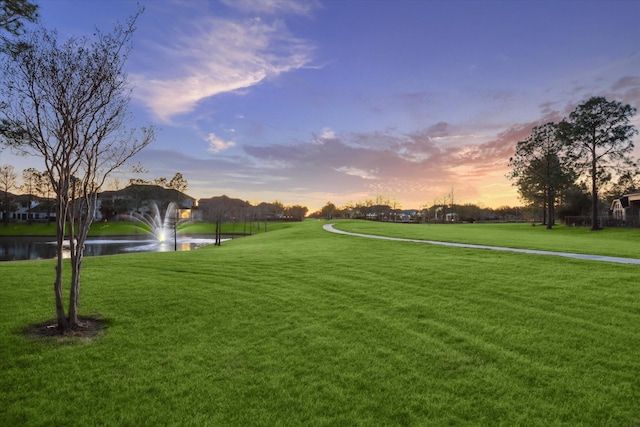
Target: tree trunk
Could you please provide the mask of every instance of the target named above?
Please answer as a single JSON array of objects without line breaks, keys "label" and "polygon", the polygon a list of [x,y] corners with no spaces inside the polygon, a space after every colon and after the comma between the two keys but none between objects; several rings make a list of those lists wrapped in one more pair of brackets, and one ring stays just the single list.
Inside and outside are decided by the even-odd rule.
[{"label": "tree trunk", "polygon": [[64,245],[65,223],[66,217],[64,204],[60,202],[56,210],[56,233],[57,237],[56,244],[57,248],[56,273],[54,284],[54,292],[56,309],[57,323],[58,330],[62,333],[66,332],[68,328],[68,324],[63,304],[63,295],[62,291],[63,279],[63,257]]},{"label": "tree trunk", "polygon": [[[84,253],[84,248],[90,227],[93,221],[93,216],[96,204],[97,194],[94,192],[83,198],[78,199],[83,201],[82,205],[78,206],[74,216],[70,217],[71,230],[75,229],[74,225],[77,224],[77,233],[74,240],[70,243],[73,249],[71,259],[72,270],[69,307],[69,328],[74,329],[79,326],[79,295],[80,279]],[[86,213],[83,218],[83,212],[86,208]]]},{"label": "tree trunk", "polygon": [[591,231],[601,230],[598,221],[598,197],[597,174],[597,159],[595,149],[595,145],[592,149],[591,179],[592,181],[592,222]]},{"label": "tree trunk", "polygon": [[78,312],[79,294],[80,276],[83,254],[82,246],[76,243],[73,257],[72,255],[71,268],[72,268],[70,290],[69,307],[68,311],[69,315],[68,320],[70,329],[76,329],[79,324]]},{"label": "tree trunk", "polygon": [[3,223],[5,227],[7,227],[9,223],[9,214],[8,216],[9,211],[8,194],[7,190],[4,191],[3,213]]},{"label": "tree trunk", "polygon": [[555,192],[551,187],[547,192],[547,205],[548,211],[546,228],[551,230],[555,222]]},{"label": "tree trunk", "polygon": [[76,327],[78,322],[77,315],[78,277],[78,239],[75,232],[75,211],[76,207],[72,206],[69,212],[68,218],[69,222],[69,243],[71,267],[71,280],[69,294],[68,323],[68,328],[72,330]]},{"label": "tree trunk", "polygon": [[214,246],[219,246],[219,242],[220,230],[219,232],[220,227],[220,223],[219,216],[217,216],[215,220],[215,235]]}]

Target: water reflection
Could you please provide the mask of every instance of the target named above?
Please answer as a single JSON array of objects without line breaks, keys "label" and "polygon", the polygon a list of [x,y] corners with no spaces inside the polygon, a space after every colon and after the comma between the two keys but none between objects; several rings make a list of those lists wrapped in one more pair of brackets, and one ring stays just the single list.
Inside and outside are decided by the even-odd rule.
[{"label": "water reflection", "polygon": [[[177,243],[177,247],[174,247],[174,242],[160,242],[143,237],[137,238],[127,237],[125,238],[95,239],[87,239],[85,246],[84,256],[112,255],[124,253],[141,252],[165,252],[177,250],[182,251],[194,250],[203,246],[214,244],[214,239],[181,237]],[[2,236],[0,240],[0,261],[51,259],[56,257],[56,244],[52,237],[10,237]]]}]

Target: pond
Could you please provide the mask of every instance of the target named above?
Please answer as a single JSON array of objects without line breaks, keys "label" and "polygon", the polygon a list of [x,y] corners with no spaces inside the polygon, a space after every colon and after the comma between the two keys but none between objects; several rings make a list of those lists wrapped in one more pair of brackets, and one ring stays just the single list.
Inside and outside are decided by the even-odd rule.
[{"label": "pond", "polygon": [[[84,256],[110,255],[137,252],[165,252],[177,250],[182,251],[189,251],[215,243],[214,238],[180,237],[175,246],[173,241],[158,242],[145,236],[129,236],[125,237],[118,237],[94,239],[86,239]],[[0,261],[9,261],[51,259],[56,258],[56,245],[54,237],[16,237],[0,236]]]}]

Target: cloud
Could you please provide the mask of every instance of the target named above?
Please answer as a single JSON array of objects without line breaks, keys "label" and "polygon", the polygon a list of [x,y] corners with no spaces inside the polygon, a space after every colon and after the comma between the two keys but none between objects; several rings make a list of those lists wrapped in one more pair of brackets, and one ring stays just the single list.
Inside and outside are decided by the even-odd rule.
[{"label": "cloud", "polygon": [[331,128],[325,127],[324,129],[323,127],[322,133],[320,137],[323,139],[333,139],[336,137],[335,133]]},{"label": "cloud", "polygon": [[[414,208],[431,203],[454,188],[459,202],[473,203],[482,198],[494,204],[500,204],[502,199],[515,198],[515,190],[505,176],[508,171],[508,158],[513,155],[516,142],[529,135],[533,126],[541,123],[537,121],[516,124],[498,129],[490,127],[470,128],[466,125],[439,122],[411,134],[388,130],[365,133],[342,133],[323,140],[322,144],[313,143],[320,137],[312,134],[308,139],[291,144],[259,145],[242,145],[241,152],[223,152],[234,143],[209,134],[211,151],[221,153],[215,156],[189,156],[182,153],[145,150],[137,160],[167,176],[180,170],[188,181],[190,190],[197,198],[223,194],[250,200],[268,200],[278,198],[288,203],[300,203],[315,208],[329,200],[339,205],[350,201],[357,202],[383,195],[398,199],[405,208]],[[490,199],[491,191],[486,185],[502,185],[499,194]],[[481,132],[489,135],[482,138],[473,137]]]},{"label": "cloud", "polygon": [[292,145],[244,146],[245,153],[258,164],[263,163],[288,165],[285,173],[291,180],[282,183],[284,188],[303,185],[311,191],[325,191],[329,189],[337,189],[346,194],[366,194],[368,198],[377,194],[394,195],[413,199],[423,198],[426,202],[437,196],[444,194],[453,187],[460,190],[461,199],[469,200],[478,196],[477,186],[485,184],[488,180],[506,185],[507,190],[511,187],[505,176],[509,169],[508,160],[513,155],[516,143],[530,134],[532,128],[542,121],[516,124],[498,129],[491,127],[468,128],[468,125],[458,125],[442,122],[429,126],[418,132],[407,134],[392,130],[347,134],[323,141],[321,145],[313,142],[319,138],[312,136],[308,142],[300,142]]},{"label": "cloud", "polygon": [[224,141],[218,137],[214,133],[210,133],[207,138],[209,145],[208,151],[215,154],[225,150],[232,147],[236,145],[236,143],[232,141]]},{"label": "cloud", "polygon": [[361,177],[360,178],[368,180],[372,180],[377,178],[374,173],[374,171],[367,171],[360,169],[352,167],[342,167],[334,169],[337,171],[351,176]]},{"label": "cloud", "polygon": [[157,67],[150,67],[163,76],[132,74],[132,80],[137,84],[133,95],[140,99],[162,122],[170,122],[173,116],[193,111],[199,102],[210,97],[251,87],[263,81],[300,68],[309,63],[314,49],[310,43],[292,36],[282,21],[265,22],[258,18],[236,21],[213,18],[190,23],[189,28],[174,40],[165,44],[158,44],[154,47],[157,54],[154,60],[163,64],[160,71]]},{"label": "cloud", "polygon": [[637,88],[640,84],[640,77],[634,76],[624,76],[616,81],[612,86],[612,90],[617,90],[629,88]]},{"label": "cloud", "polygon": [[311,12],[320,7],[319,1],[315,0],[221,0],[225,5],[245,13],[283,14],[309,15]]}]

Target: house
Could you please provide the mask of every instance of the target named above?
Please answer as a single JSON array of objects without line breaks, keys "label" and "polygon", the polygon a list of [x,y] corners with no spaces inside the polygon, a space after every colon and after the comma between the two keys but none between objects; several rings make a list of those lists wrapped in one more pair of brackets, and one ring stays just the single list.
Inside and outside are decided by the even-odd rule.
[{"label": "house", "polygon": [[[127,214],[133,212],[149,212],[154,203],[163,208],[172,202],[177,204],[179,217],[188,220],[201,220],[201,213],[198,209],[196,199],[174,189],[169,189],[154,185],[141,185],[135,184],[118,191],[106,191],[99,194],[96,201],[96,206],[92,215],[95,221],[112,218],[119,214]],[[11,207],[7,212],[9,220],[13,222],[44,221],[55,221],[55,199],[24,195],[10,195]],[[0,209],[0,220],[4,220],[3,213]]]},{"label": "house", "polygon": [[400,210],[398,211],[396,216],[397,220],[401,221],[402,222],[414,222],[416,218],[416,215],[418,215],[418,211],[413,209],[411,210]]},{"label": "house", "polygon": [[[11,200],[12,209],[7,212],[10,221],[15,222],[28,222],[33,221],[38,222],[51,221],[55,220],[55,203],[53,199],[33,196],[25,194],[23,195],[12,195]],[[4,212],[0,212],[0,220],[4,220]]]},{"label": "house", "polygon": [[163,208],[172,202],[177,204],[180,218],[192,220],[201,220],[201,215],[197,207],[196,199],[177,190],[162,187],[157,185],[143,184],[132,184],[123,189],[115,191],[106,191],[99,194],[97,202],[96,215],[96,219],[109,218],[118,213],[129,212],[145,212],[151,210],[151,206],[155,204]]},{"label": "house", "polygon": [[640,224],[640,191],[636,191],[625,195],[617,199],[613,200],[610,210],[612,219],[617,223],[627,225],[636,225]]},{"label": "house", "polygon": [[445,218],[446,218],[446,222],[459,222],[459,217],[458,213],[452,212],[448,212],[450,213],[446,213]]}]

